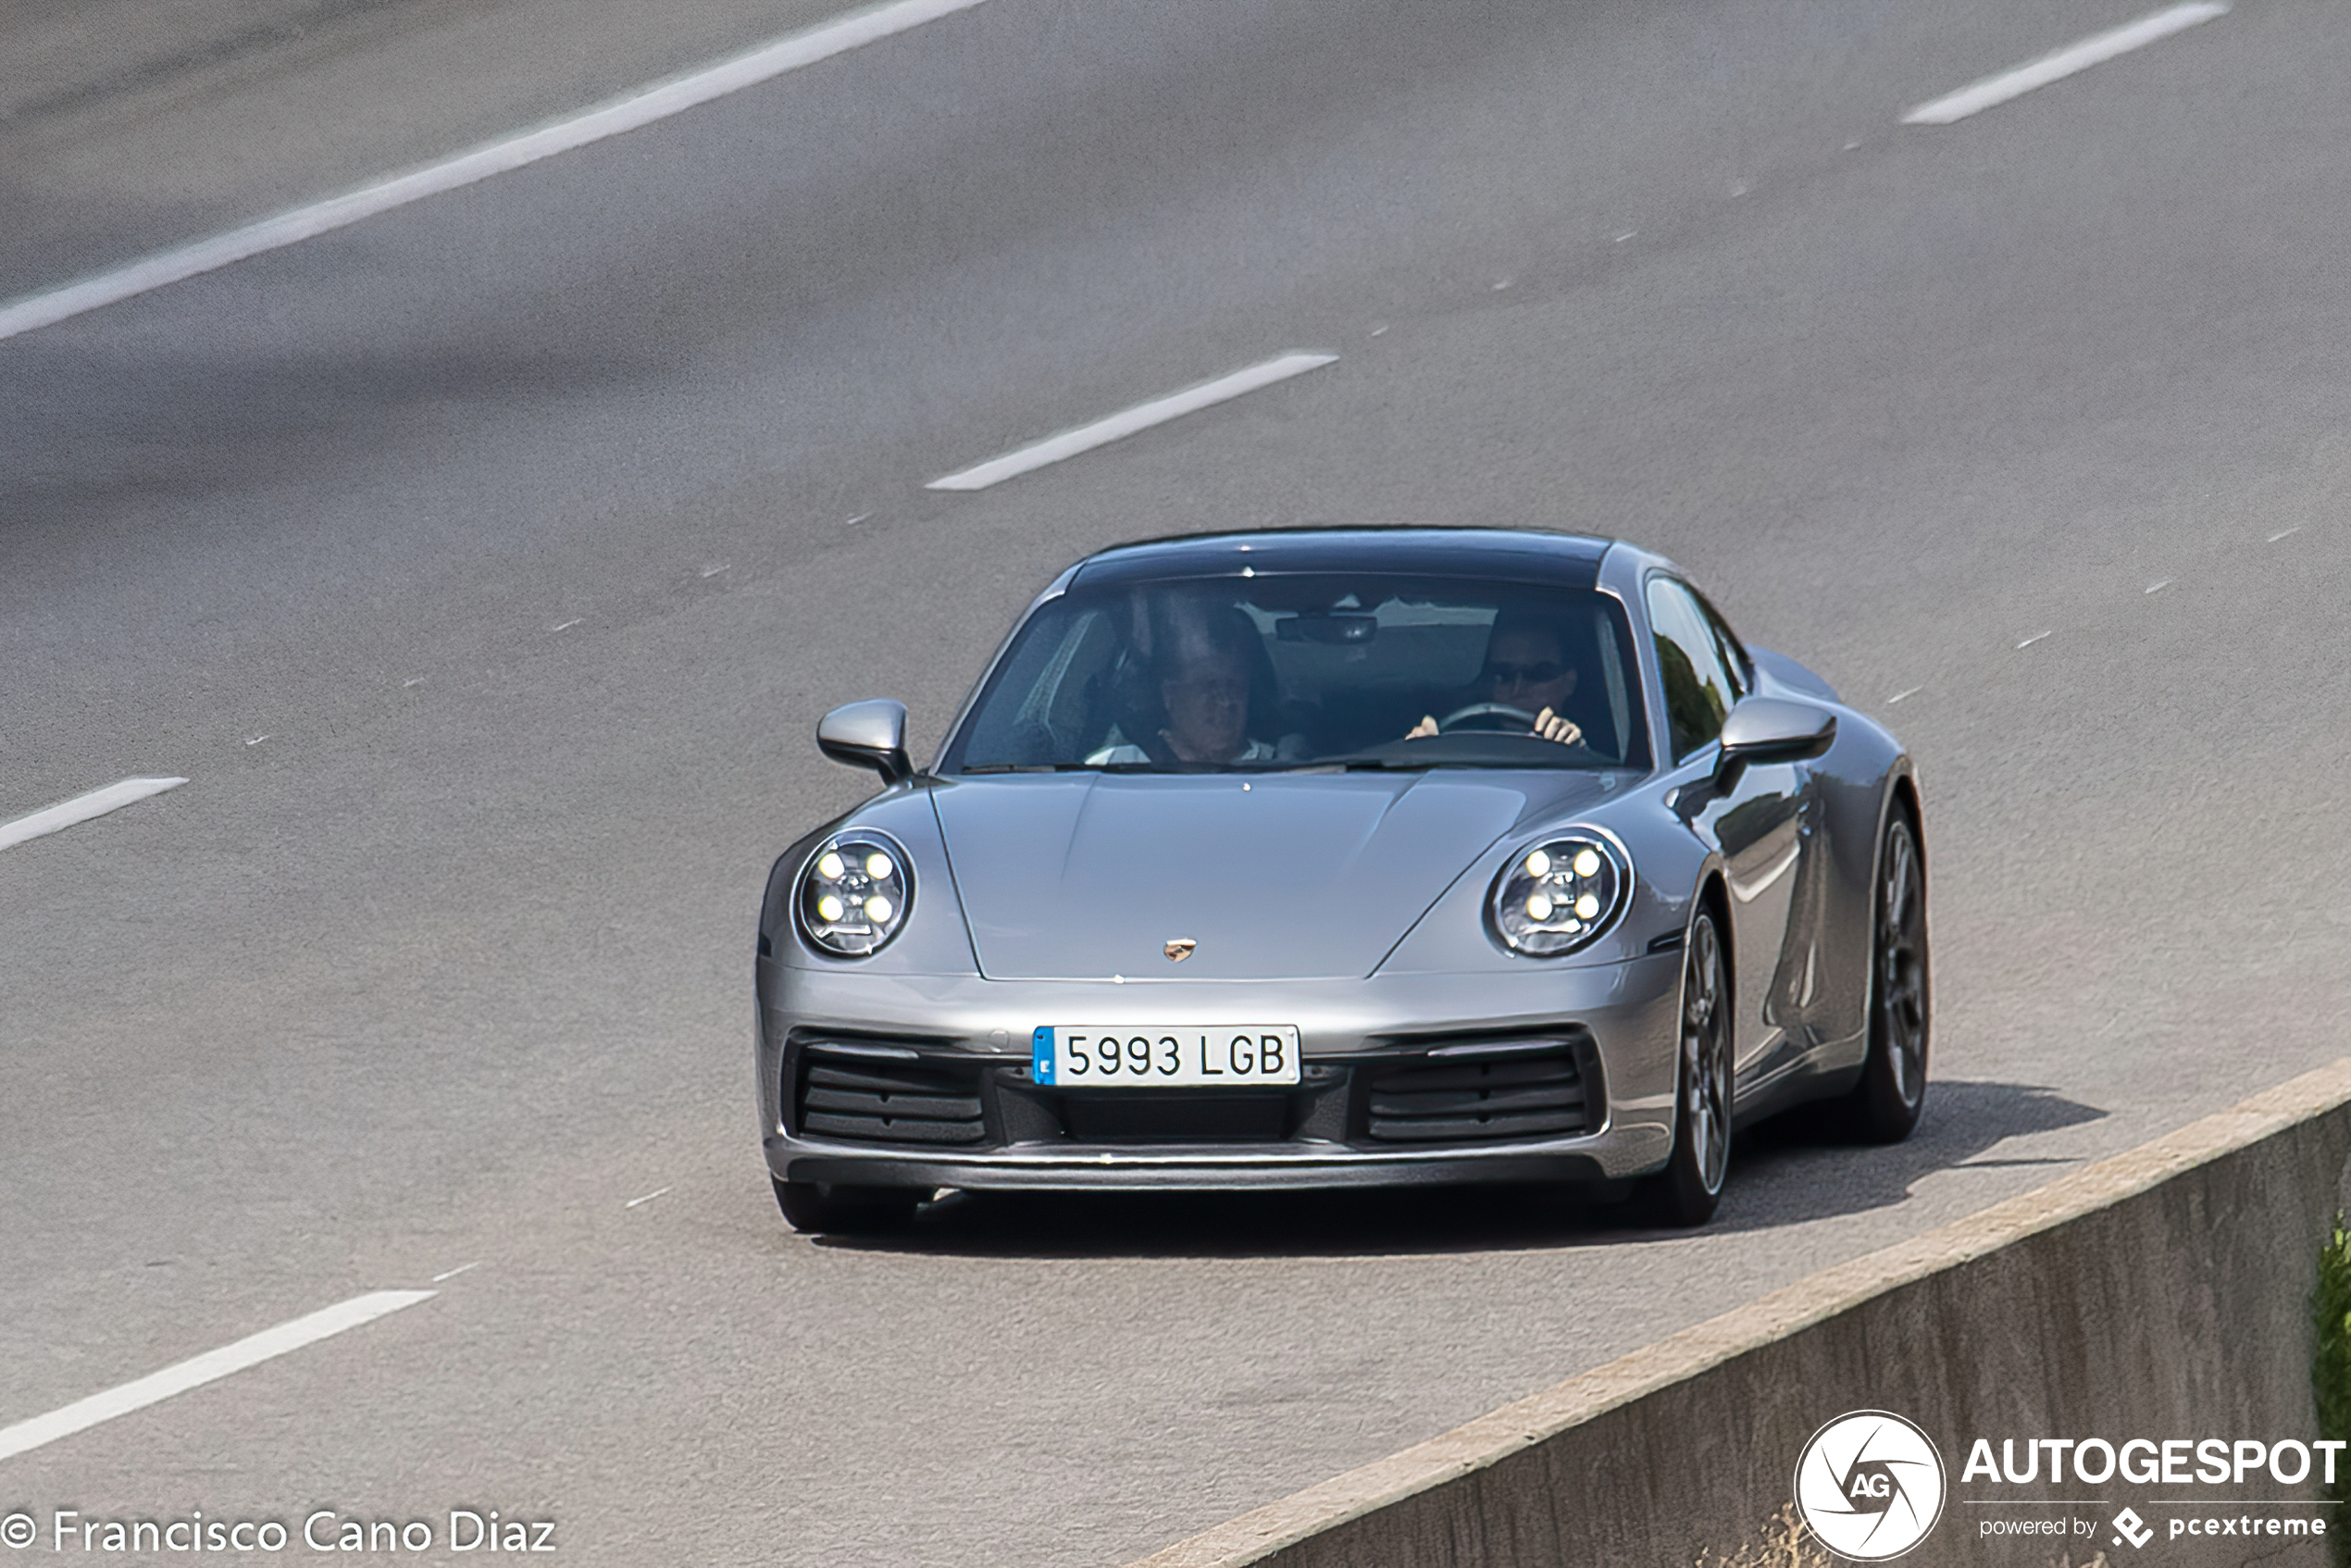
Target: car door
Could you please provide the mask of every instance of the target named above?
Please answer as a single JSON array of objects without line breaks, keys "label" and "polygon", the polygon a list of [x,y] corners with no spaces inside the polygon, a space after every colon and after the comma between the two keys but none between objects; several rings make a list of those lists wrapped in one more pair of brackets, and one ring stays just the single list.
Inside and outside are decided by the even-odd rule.
[{"label": "car door", "polygon": [[[1793,898],[1802,879],[1813,790],[1810,767],[1801,762],[1748,765],[1730,790],[1686,816],[1693,832],[1721,852],[1730,891],[1735,1002],[1734,1056],[1743,1090],[1756,1078],[1772,1075],[1797,1041],[1790,1039],[1789,979],[1802,965],[1791,963]],[[1648,606],[1666,709],[1666,739],[1681,785],[1711,772],[1714,746],[1730,708],[1748,689],[1750,677],[1724,631],[1686,583],[1659,575],[1647,585]]]}]

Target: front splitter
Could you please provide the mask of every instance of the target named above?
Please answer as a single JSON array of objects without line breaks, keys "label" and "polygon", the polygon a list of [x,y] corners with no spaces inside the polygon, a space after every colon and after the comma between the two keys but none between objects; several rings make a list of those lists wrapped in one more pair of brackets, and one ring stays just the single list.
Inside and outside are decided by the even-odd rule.
[{"label": "front splitter", "polygon": [[1058,1151],[1051,1158],[951,1159],[888,1154],[849,1156],[780,1150],[771,1144],[769,1167],[780,1179],[821,1184],[1014,1191],[1088,1190],[1313,1190],[1509,1183],[1554,1183],[1605,1187],[1612,1185],[1598,1159],[1586,1153],[1509,1151],[1405,1159],[1361,1154],[1253,1158],[1227,1153],[1189,1158],[1179,1152],[1154,1151],[1148,1158],[1116,1151]]}]

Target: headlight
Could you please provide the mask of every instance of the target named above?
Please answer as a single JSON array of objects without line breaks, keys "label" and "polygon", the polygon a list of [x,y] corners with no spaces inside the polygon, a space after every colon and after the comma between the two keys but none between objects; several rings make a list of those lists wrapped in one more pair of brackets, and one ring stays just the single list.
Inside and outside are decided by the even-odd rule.
[{"label": "headlight", "polygon": [[1614,841],[1595,832],[1570,832],[1521,851],[1497,877],[1488,905],[1494,931],[1511,951],[1533,956],[1557,956],[1576,951],[1598,938],[1622,914],[1629,901],[1633,875],[1628,858]]},{"label": "headlight", "polygon": [[865,957],[881,949],[903,925],[914,896],[910,861],[903,848],[889,836],[872,829],[855,829],[832,836],[821,844],[802,869],[797,902],[798,918],[802,934],[821,952],[843,957]]}]

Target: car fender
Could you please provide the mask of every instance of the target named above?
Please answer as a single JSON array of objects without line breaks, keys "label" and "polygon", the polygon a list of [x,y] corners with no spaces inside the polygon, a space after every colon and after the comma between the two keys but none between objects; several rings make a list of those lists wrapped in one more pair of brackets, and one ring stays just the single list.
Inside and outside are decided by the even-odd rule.
[{"label": "car fender", "polygon": [[1825,852],[1818,856],[1811,892],[1817,912],[1813,933],[1817,969],[1812,996],[1801,1014],[1810,1038],[1813,1072],[1837,1074],[1859,1067],[1866,1053],[1873,927],[1872,912],[1879,847],[1899,780],[1912,776],[1912,762],[1895,736],[1867,716],[1841,703],[1826,703],[1838,714],[1837,739],[1812,765],[1819,836]]},{"label": "car fender", "polygon": [[[1523,821],[1475,859],[1407,932],[1374,972],[1380,974],[1457,973],[1535,965],[1567,971],[1621,963],[1679,947],[1687,931],[1695,891],[1719,865],[1719,854],[1668,809],[1654,790],[1645,790],[1584,812]],[[1633,892],[1627,909],[1601,938],[1584,949],[1559,957],[1533,957],[1508,951],[1493,934],[1486,906],[1496,879],[1515,858],[1544,840],[1579,829],[1598,829],[1619,844],[1633,864]]]},{"label": "car fender", "polygon": [[[770,963],[779,971],[849,968],[877,974],[976,977],[978,969],[931,795],[941,783],[926,775],[885,790],[794,842],[771,866],[761,917],[763,973]],[[908,852],[914,891],[904,928],[881,951],[864,958],[841,958],[817,952],[801,937],[793,908],[797,879],[809,856],[826,838],[852,828],[876,829],[896,840]]]}]

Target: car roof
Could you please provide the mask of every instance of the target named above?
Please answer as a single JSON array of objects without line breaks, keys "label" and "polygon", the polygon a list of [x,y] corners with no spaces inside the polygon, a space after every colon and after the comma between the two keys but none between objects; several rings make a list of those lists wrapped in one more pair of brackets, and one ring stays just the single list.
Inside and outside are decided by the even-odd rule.
[{"label": "car roof", "polygon": [[1188,535],[1120,545],[1088,557],[1075,567],[1068,586],[1106,587],[1168,579],[1356,571],[1391,572],[1412,576],[1490,578],[1567,588],[1591,588],[1611,540],[1534,530],[1435,527],[1342,527]]}]

